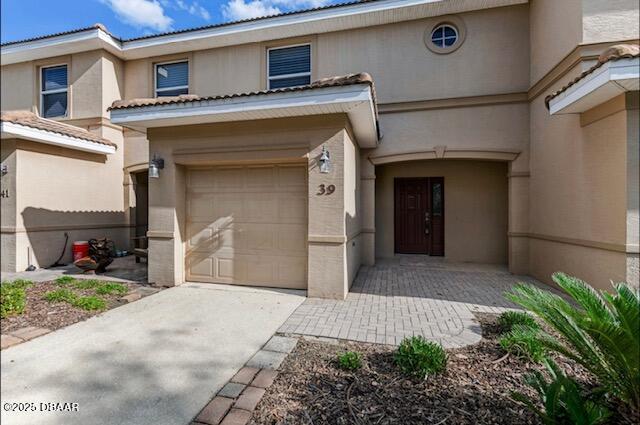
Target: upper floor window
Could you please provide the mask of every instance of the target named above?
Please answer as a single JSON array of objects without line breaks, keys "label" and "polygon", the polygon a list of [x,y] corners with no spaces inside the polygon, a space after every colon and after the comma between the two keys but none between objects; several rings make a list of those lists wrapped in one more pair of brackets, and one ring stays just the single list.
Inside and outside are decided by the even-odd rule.
[{"label": "upper floor window", "polygon": [[184,95],[188,93],[189,85],[189,78],[188,61],[184,61],[180,62],[155,64],[155,91],[156,97]]},{"label": "upper floor window", "polygon": [[59,117],[63,117],[67,115],[68,105],[68,84],[67,65],[57,65],[59,66],[45,67],[41,68],[41,106],[40,104],[41,115],[46,118]]},{"label": "upper floor window", "polygon": [[268,82],[268,88],[273,89],[306,85],[311,83],[311,44],[300,45],[268,49],[267,56]]},{"label": "upper floor window", "polygon": [[431,40],[434,45],[440,48],[446,48],[450,47],[454,45],[458,39],[458,31],[453,25],[443,24],[436,27],[433,31],[431,35]]}]

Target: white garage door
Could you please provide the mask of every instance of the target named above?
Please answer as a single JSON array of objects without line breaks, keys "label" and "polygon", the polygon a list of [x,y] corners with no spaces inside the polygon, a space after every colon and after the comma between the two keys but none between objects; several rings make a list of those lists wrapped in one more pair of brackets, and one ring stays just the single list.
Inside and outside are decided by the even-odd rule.
[{"label": "white garage door", "polygon": [[257,165],[253,166],[222,166],[203,169],[197,168],[189,169],[187,175],[187,222],[188,242],[186,260],[187,280],[194,281],[291,288],[307,288],[307,170],[305,166],[295,165]]}]

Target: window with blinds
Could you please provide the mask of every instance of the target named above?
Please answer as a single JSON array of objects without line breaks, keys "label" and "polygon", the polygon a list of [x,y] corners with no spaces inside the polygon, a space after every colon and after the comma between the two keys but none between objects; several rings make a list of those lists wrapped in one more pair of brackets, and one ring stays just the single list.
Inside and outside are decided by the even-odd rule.
[{"label": "window with blinds", "polygon": [[303,45],[291,46],[279,48],[274,48],[268,49],[267,55],[268,81],[268,88],[273,89],[306,85],[311,83],[311,44],[305,44]]},{"label": "window with blinds", "polygon": [[155,65],[155,89],[156,97],[171,96],[176,96],[184,94],[188,94],[189,77],[188,62],[183,60],[182,62],[178,62],[158,64]]},{"label": "window with blinds", "polygon": [[46,118],[63,117],[67,115],[68,103],[68,86],[67,65],[57,65],[59,66],[45,67],[41,68],[41,99],[40,110],[41,116]]}]

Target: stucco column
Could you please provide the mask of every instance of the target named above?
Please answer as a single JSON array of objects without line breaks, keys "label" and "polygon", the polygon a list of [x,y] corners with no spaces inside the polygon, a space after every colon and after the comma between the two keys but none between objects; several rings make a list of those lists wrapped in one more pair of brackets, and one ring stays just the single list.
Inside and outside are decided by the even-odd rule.
[{"label": "stucco column", "polygon": [[369,151],[365,151],[361,153],[361,202],[362,224],[362,264],[368,266],[373,266],[375,263],[375,177],[375,167],[368,158]]},{"label": "stucco column", "polygon": [[[315,146],[310,146],[309,161],[308,192],[309,215],[308,224],[308,296],[312,297],[344,299],[348,291],[348,281],[346,267],[346,250],[344,194],[344,144],[345,130],[338,132],[322,144]],[[330,153],[332,168],[328,174],[320,173],[318,159],[321,155],[323,144]],[[331,186],[335,188],[331,194],[327,192]]]},{"label": "stucco column", "polygon": [[508,250],[509,272],[516,274],[528,274],[529,270],[529,242],[528,238],[529,224],[529,176],[528,159],[521,155],[509,164],[508,205]]},{"label": "stucco column", "polygon": [[[178,285],[184,282],[184,253],[183,244],[184,224],[184,212],[186,200],[185,173],[184,167],[165,160],[165,168],[160,171],[160,178],[149,178],[149,229],[147,234],[149,241],[149,250],[148,267],[149,281],[162,286],[171,286]],[[171,158],[171,152],[155,152],[160,158]],[[152,143],[150,149],[154,153]]]}]

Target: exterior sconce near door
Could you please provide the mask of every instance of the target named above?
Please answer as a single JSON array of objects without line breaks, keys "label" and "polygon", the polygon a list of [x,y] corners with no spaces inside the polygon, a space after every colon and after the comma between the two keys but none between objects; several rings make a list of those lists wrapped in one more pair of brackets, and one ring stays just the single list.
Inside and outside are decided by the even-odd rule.
[{"label": "exterior sconce near door", "polygon": [[330,152],[325,148],[327,147],[323,145],[321,155],[319,159],[319,163],[320,173],[324,173],[325,174],[330,172],[331,170]]},{"label": "exterior sconce near door", "polygon": [[164,168],[164,159],[160,158],[159,158],[154,154],[153,159],[150,161],[149,166],[149,178],[159,178],[159,170]]},{"label": "exterior sconce near door", "polygon": [[3,176],[7,174],[8,172],[8,166],[5,164],[1,164],[0,167],[0,176]]}]

